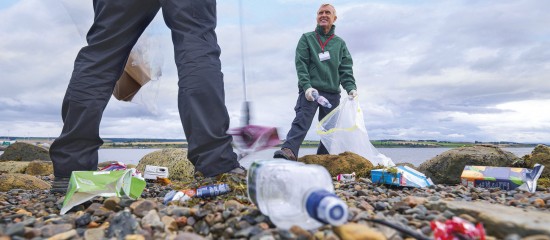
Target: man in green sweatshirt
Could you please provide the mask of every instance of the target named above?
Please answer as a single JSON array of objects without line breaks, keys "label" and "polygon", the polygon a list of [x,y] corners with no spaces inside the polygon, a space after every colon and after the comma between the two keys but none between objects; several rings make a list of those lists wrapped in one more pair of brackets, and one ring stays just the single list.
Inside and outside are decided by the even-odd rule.
[{"label": "man in green sweatshirt", "polygon": [[[340,104],[340,84],[352,99],[357,96],[356,86],[352,68],[353,62],[344,40],[334,34],[335,30],[336,12],[335,8],[329,4],[322,4],[317,13],[317,27],[314,31],[303,34],[298,43],[296,51],[295,62],[298,79],[298,99],[295,108],[296,116],[293,121],[282,148],[274,153],[274,158],[284,158],[290,160],[297,160],[299,148],[305,137],[312,123],[315,114],[319,108],[319,121]],[[325,97],[333,106],[328,107],[320,106],[317,100],[319,96]],[[327,150],[322,143],[318,146],[317,154],[328,154]]]}]

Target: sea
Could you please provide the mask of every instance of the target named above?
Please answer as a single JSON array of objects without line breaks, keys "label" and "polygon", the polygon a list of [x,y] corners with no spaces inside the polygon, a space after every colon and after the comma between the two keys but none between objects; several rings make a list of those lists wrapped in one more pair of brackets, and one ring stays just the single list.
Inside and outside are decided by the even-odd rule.
[{"label": "sea", "polygon": [[[394,163],[408,162],[417,166],[426,161],[452,148],[376,148],[379,152],[392,159]],[[138,164],[140,159],[149,153],[156,151],[161,149],[100,149],[98,154],[99,158],[99,162],[114,161],[119,161],[128,164]],[[251,161],[263,159],[269,159],[273,157],[273,154],[278,148],[272,148],[257,152],[248,156],[242,160],[244,165],[248,165]],[[528,147],[524,148],[502,148],[505,150],[514,153],[516,156],[521,157],[532,152],[535,147]],[[298,155],[299,157],[316,153],[316,148],[301,148]],[[3,153],[1,150],[0,155]]]}]

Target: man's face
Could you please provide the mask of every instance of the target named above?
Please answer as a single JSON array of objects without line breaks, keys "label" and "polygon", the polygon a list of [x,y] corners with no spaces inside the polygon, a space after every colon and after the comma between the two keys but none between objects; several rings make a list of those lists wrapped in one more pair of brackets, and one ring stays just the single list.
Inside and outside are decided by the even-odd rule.
[{"label": "man's face", "polygon": [[318,10],[317,17],[317,24],[322,27],[325,28],[331,28],[336,19],[336,17],[334,14],[334,9],[330,6],[323,6]]}]

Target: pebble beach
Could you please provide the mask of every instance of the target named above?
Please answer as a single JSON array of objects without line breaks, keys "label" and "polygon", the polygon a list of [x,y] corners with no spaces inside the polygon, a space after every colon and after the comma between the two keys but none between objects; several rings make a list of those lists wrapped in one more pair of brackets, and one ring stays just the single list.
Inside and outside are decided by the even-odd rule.
[{"label": "pebble beach", "polygon": [[[349,208],[348,223],[337,227],[328,225],[309,231],[296,227],[286,230],[279,229],[249,201],[246,192],[246,179],[228,175],[223,181],[230,184],[232,191],[228,194],[209,199],[193,199],[189,201],[163,204],[164,195],[170,191],[212,183],[213,180],[198,180],[192,183],[175,183],[165,186],[155,183],[148,183],[140,199],[96,197],[74,208],[63,216],[58,213],[65,195],[51,193],[47,190],[27,190],[15,189],[0,193],[0,239],[207,239],[413,239],[417,237],[434,238],[429,222],[436,221],[443,222],[454,217],[459,217],[474,224],[482,223],[486,232],[486,239],[550,239],[550,189],[538,189],[535,193],[466,187],[461,185],[436,185],[424,188],[404,188],[373,184],[369,179],[360,178],[350,182],[334,182],[336,194],[346,202]],[[43,180],[51,182],[53,176],[44,176]],[[391,225],[380,224],[372,220],[381,220]]]}]

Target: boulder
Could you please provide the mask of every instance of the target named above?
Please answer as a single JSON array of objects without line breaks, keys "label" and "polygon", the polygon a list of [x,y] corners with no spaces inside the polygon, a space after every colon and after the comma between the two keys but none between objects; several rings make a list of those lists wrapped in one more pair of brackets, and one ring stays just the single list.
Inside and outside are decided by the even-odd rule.
[{"label": "boulder", "polygon": [[532,168],[537,163],[545,166],[545,168],[542,173],[541,178],[550,178],[550,147],[543,145],[537,145],[530,154],[523,157],[526,164],[528,168]]},{"label": "boulder", "polygon": [[414,164],[406,162],[400,162],[402,163],[397,163],[394,165],[399,166],[406,166],[411,168],[417,170],[416,166]]},{"label": "boulder", "polygon": [[53,174],[53,164],[51,161],[47,161],[35,160],[36,161],[31,161],[28,165],[26,169],[25,174],[37,176],[43,176]]},{"label": "boulder", "polygon": [[146,155],[141,159],[136,167],[139,171],[144,172],[145,166],[150,165],[166,167],[168,168],[169,175],[169,179],[174,180],[186,181],[190,181],[194,179],[194,167],[192,163],[187,159],[187,150],[183,149],[175,148],[167,148],[150,153]]},{"label": "boulder", "polygon": [[434,183],[439,184],[460,184],[460,176],[466,165],[488,166],[505,167],[511,166],[520,159],[512,153],[501,149],[495,146],[487,145],[476,145],[474,146],[455,148],[447,151],[421,164],[418,168],[420,172],[424,173],[427,177],[431,178]]},{"label": "boulder", "polygon": [[17,142],[10,145],[6,149],[2,155],[0,155],[0,161],[30,161],[37,160],[51,161],[48,149],[37,146],[30,144],[21,142]]},{"label": "boulder", "polygon": [[361,156],[351,152],[345,152],[338,155],[307,155],[302,157],[297,160],[307,164],[317,164],[325,167],[333,178],[339,174],[343,174],[355,172],[357,177],[365,177],[370,176],[370,172],[373,168],[373,164],[367,159]]},{"label": "boulder", "polygon": [[14,189],[37,190],[46,190],[51,188],[50,184],[34,176],[23,174],[4,174],[0,176],[0,182],[3,184],[0,184],[0,191],[5,192]]},{"label": "boulder", "polygon": [[0,162],[0,173],[25,173],[27,167],[29,163],[29,162],[9,161],[3,161],[5,162]]}]

